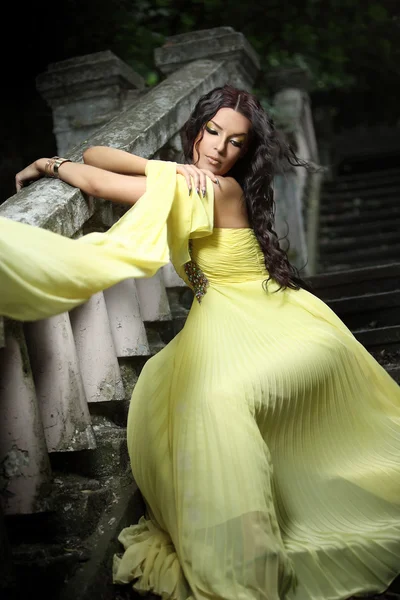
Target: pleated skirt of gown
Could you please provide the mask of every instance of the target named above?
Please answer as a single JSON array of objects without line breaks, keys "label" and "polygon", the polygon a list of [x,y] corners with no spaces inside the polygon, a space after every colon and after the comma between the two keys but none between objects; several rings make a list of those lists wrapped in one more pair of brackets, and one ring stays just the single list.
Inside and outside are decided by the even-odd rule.
[{"label": "pleated skirt of gown", "polygon": [[252,230],[215,229],[212,235],[193,242],[193,258],[210,283],[200,304],[195,298],[183,331],[145,365],[133,393],[128,420],[128,445],[134,477],[145,499],[149,513],[137,524],[123,530],[119,538],[126,550],[114,560],[114,582],[131,583],[137,591],[150,591],[175,600],[344,600],[353,595],[383,592],[400,571],[400,388],[323,302],[305,290],[273,292],[277,284],[269,284],[267,293],[261,285],[266,276],[259,248]]}]

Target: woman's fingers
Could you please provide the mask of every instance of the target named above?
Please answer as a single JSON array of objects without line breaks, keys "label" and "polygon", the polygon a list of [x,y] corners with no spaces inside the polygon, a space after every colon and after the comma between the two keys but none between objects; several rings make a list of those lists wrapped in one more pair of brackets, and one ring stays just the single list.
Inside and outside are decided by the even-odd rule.
[{"label": "woman's fingers", "polygon": [[189,172],[185,165],[178,164],[177,167],[177,174],[180,174],[184,176],[189,190],[189,194],[191,194],[192,189],[192,185],[190,173]]},{"label": "woman's fingers", "polygon": [[200,193],[200,187],[201,183],[200,178],[200,170],[192,165],[190,165],[189,169],[193,180],[193,184],[195,189],[198,194]]},{"label": "woman's fingers", "polygon": [[219,182],[214,173],[208,170],[204,169],[200,169],[194,165],[186,164],[178,164],[177,167],[177,173],[183,175],[185,178],[188,186],[189,192],[189,196],[194,188],[198,194],[202,194],[203,198],[206,194],[207,186],[207,176],[215,183]]},{"label": "woman's fingers", "polygon": [[215,175],[210,171],[198,168],[194,166],[190,165],[190,171],[193,178],[194,186],[198,194],[202,194],[203,198],[206,194],[207,188],[207,177],[208,177],[215,181],[216,179]]}]

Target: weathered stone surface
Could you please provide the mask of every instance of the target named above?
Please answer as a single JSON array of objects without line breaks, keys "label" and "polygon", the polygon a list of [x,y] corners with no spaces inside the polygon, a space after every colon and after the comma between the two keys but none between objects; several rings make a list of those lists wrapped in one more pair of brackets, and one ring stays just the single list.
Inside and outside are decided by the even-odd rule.
[{"label": "weathered stone surface", "polygon": [[[89,560],[80,563],[74,574],[66,578],[65,584],[60,591],[59,600],[115,600],[118,588],[112,582],[112,563],[113,555],[122,551],[122,547],[117,538],[122,529],[136,523],[143,514],[145,509],[142,497],[134,482],[129,482],[115,487],[113,494],[113,501],[105,512],[95,532],[87,541],[90,551]],[[131,597],[137,597],[133,593],[131,586],[128,586]]]},{"label": "weathered stone surface", "polygon": [[[108,50],[72,58],[56,63],[49,63],[47,71],[37,76],[36,83],[38,90],[52,107],[66,104],[69,99],[75,99],[81,96],[93,97],[99,94],[99,81],[104,85],[112,86],[116,85],[126,89],[142,89],[145,85],[144,79],[112,52]],[[87,94],[91,90],[95,93]]]},{"label": "weathered stone surface", "polygon": [[25,324],[25,332],[27,344],[45,436],[48,452],[55,452],[74,451],[96,447],[95,440],[90,421],[90,417],[73,334],[68,313],[63,313],[50,318]]},{"label": "weathered stone surface", "polygon": [[192,32],[168,37],[163,47],[155,49],[155,63],[163,73],[168,74],[195,60],[209,58],[226,61],[229,74],[229,82],[239,87],[247,88],[252,85],[260,68],[259,57],[242,33],[236,31],[230,27],[220,27],[212,29]]},{"label": "weathered stone surface", "polygon": [[[150,159],[167,141],[178,133],[189,116],[200,95],[226,82],[228,77],[224,63],[207,60],[202,60],[186,66],[174,73],[155,88],[151,90],[132,107],[116,117],[100,129],[69,156],[72,160],[81,161],[83,151],[93,145],[104,145],[119,148]],[[9,218],[45,228],[69,237],[73,236],[95,212],[97,204],[94,200],[87,200],[80,191],[58,180],[48,179],[41,179],[10,198],[0,206],[0,216]]]},{"label": "weathered stone surface", "polygon": [[108,50],[88,55],[72,58],[65,61],[49,64],[47,72],[38,75],[36,82],[38,90],[53,109],[53,129],[57,142],[57,151],[59,155],[64,156],[87,137],[91,135],[100,127],[124,109],[128,103],[133,101],[145,87],[144,79],[132,70],[129,66]]}]

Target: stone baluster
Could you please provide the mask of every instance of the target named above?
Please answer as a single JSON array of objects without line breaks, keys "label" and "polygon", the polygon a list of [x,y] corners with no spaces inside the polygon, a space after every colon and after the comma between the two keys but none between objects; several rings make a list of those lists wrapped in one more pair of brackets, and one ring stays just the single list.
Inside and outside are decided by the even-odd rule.
[{"label": "stone baluster", "polygon": [[104,291],[104,295],[116,354],[118,358],[127,398],[131,395],[138,376],[138,372],[145,361],[151,354],[150,347],[140,309],[135,279],[127,279]]},{"label": "stone baluster", "polygon": [[92,428],[73,335],[68,312],[43,320],[30,323],[25,326],[26,339],[46,438],[47,447],[49,452],[72,451],[95,448],[96,442]]},{"label": "stone baluster", "polygon": [[178,275],[171,262],[170,264],[165,265],[161,270],[164,284],[166,288],[184,287],[186,285],[182,278]]},{"label": "stone baluster", "polygon": [[5,347],[0,350],[0,422],[2,426],[2,433],[0,437],[0,463],[2,467],[0,475],[1,488],[0,499],[5,514],[25,514],[43,511],[47,509],[46,493],[42,491],[51,480],[51,471],[40,412],[38,404],[22,325],[11,321],[7,321],[5,336]]},{"label": "stone baluster", "polygon": [[166,291],[162,274],[159,270],[152,278],[138,279],[136,282],[137,291],[139,300],[140,310],[143,321],[147,322],[164,321],[171,320],[171,314]]},{"label": "stone baluster", "polygon": [[136,288],[136,283],[134,279],[128,279],[108,289],[104,292],[115,349],[117,357],[145,356],[149,356],[150,351],[142,318],[139,305],[139,301]]},{"label": "stone baluster", "polygon": [[123,385],[107,311],[103,293],[99,292],[91,297],[88,302],[76,308],[70,312],[70,319],[75,341],[86,398],[88,402],[92,402],[116,400],[123,400],[125,396]]}]

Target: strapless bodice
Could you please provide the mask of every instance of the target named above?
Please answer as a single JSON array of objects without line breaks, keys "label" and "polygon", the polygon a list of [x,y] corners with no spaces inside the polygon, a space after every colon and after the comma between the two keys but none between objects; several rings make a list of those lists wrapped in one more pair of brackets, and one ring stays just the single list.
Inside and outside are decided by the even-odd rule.
[{"label": "strapless bodice", "polygon": [[214,228],[211,235],[191,240],[191,258],[205,275],[210,283],[238,283],[251,280],[264,279],[268,274],[265,267],[264,257],[252,228]]}]

